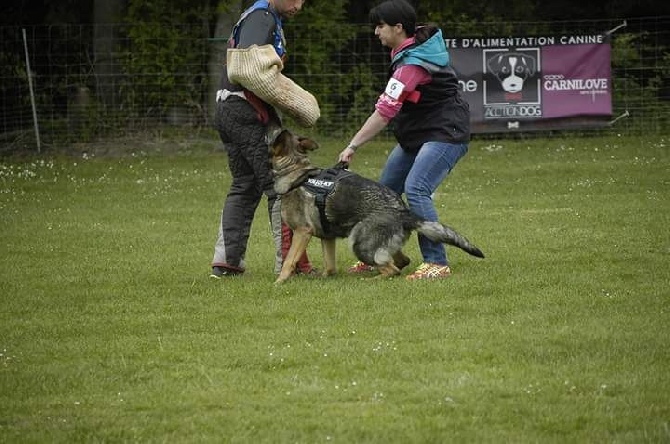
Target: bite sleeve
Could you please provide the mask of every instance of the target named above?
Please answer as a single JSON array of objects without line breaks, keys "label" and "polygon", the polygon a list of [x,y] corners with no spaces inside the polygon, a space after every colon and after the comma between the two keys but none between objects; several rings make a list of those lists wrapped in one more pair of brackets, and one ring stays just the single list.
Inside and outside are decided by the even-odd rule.
[{"label": "bite sleeve", "polygon": [[317,101],[314,96],[289,78],[282,74],[283,64],[272,45],[262,45],[264,46],[253,45],[247,48],[228,48],[227,53],[227,71],[229,80],[251,91],[261,99],[292,117],[300,126],[309,127],[314,125],[320,116],[320,109]]}]

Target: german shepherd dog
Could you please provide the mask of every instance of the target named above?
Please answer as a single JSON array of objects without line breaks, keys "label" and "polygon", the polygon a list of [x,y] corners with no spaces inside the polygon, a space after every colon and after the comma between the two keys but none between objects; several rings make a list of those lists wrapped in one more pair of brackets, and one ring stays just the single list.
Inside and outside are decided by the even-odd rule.
[{"label": "german shepherd dog", "polygon": [[410,260],[401,250],[413,230],[432,240],[458,247],[476,257],[484,258],[482,251],[453,229],[438,222],[425,221],[411,212],[399,195],[384,185],[351,172],[341,163],[330,169],[322,169],[311,164],[307,153],[318,148],[317,143],[310,139],[299,137],[287,130],[282,130],[271,144],[272,166],[275,177],[274,189],[281,198],[281,214],[284,221],[294,232],[293,241],[276,282],[281,283],[293,274],[297,263],[313,235],[321,239],[324,265],[323,276],[336,274],[335,249],[335,239],[348,237],[351,249],[360,261],[376,267],[382,277],[398,275],[401,269],[408,265]]}]

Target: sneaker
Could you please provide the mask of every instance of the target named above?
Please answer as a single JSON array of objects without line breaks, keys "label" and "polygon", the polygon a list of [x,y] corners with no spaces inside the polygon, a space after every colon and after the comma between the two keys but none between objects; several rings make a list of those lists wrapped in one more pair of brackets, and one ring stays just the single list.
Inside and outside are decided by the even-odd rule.
[{"label": "sneaker", "polygon": [[445,278],[451,276],[451,271],[449,265],[443,265],[427,263],[422,263],[417,269],[416,271],[411,274],[406,276],[406,280],[434,279]]},{"label": "sneaker", "polygon": [[215,279],[220,279],[225,276],[233,276],[242,274],[242,271],[236,270],[229,268],[218,266],[213,266],[210,274],[210,278]]},{"label": "sneaker", "polygon": [[375,270],[376,269],[372,266],[368,265],[361,261],[359,261],[347,269],[347,273],[354,274],[365,273],[370,272]]}]

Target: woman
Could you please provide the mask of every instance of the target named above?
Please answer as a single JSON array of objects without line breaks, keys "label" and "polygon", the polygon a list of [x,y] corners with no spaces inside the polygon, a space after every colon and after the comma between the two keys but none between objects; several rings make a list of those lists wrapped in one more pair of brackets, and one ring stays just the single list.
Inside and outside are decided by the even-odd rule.
[{"label": "woman", "polygon": [[[339,156],[340,161],[351,163],[357,149],[370,140],[392,122],[397,144],[390,153],[381,175],[380,182],[400,194],[404,193],[411,210],[428,221],[438,221],[438,216],[431,197],[461,157],[466,154],[470,137],[468,103],[460,96],[457,76],[450,65],[449,57],[441,31],[433,26],[416,27],[416,11],[406,0],[388,0],[370,10],[370,20],[375,26],[375,34],[383,45],[391,49],[390,80],[377,102],[374,111]],[[451,274],[445,246],[419,235],[419,246],[424,261],[415,271],[407,276],[408,280],[445,278]],[[372,267],[358,262],[348,270],[353,273],[370,271]]]}]

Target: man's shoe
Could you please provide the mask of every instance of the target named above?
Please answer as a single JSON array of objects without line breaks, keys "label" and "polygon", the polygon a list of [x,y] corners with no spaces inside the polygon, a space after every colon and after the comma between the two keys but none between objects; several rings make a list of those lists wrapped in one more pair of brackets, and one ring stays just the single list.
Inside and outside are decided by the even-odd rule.
[{"label": "man's shoe", "polygon": [[210,278],[215,279],[220,279],[226,276],[233,276],[242,274],[242,271],[241,271],[219,266],[213,266],[210,274]]},{"label": "man's shoe", "polygon": [[372,266],[368,265],[361,261],[359,261],[347,269],[347,273],[353,274],[357,274],[371,272],[375,270],[376,269]]},{"label": "man's shoe", "polygon": [[406,276],[407,281],[408,280],[437,279],[450,277],[451,273],[450,267],[447,265],[443,265],[427,263],[422,263],[417,269],[416,271],[411,274]]}]

